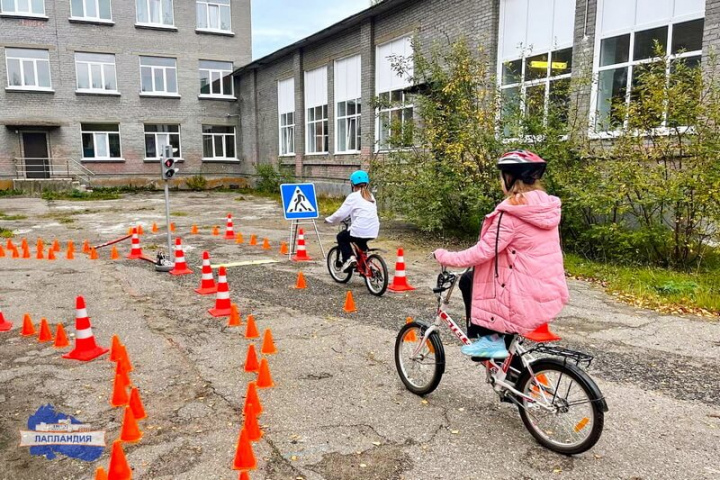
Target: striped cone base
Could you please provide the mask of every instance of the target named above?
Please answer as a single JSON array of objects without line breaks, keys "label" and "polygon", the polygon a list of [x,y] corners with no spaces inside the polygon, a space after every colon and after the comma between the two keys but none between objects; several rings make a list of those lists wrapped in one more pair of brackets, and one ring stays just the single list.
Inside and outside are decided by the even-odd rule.
[{"label": "striped cone base", "polygon": [[72,351],[62,356],[63,358],[84,361],[90,361],[108,352],[110,350],[97,345],[93,334],[89,317],[88,317],[84,299],[82,296],[78,296],[76,303],[76,329],[75,346]]},{"label": "striped cone base", "polygon": [[231,315],[231,303],[228,283],[227,282],[226,271],[225,267],[220,267],[218,273],[218,288],[215,307],[207,311],[214,317],[222,317]]},{"label": "striped cone base", "polygon": [[185,260],[184,253],[182,247],[182,243],[181,238],[177,238],[176,241],[175,262],[174,267],[169,273],[172,275],[183,275],[192,274],[193,272],[189,269]]}]

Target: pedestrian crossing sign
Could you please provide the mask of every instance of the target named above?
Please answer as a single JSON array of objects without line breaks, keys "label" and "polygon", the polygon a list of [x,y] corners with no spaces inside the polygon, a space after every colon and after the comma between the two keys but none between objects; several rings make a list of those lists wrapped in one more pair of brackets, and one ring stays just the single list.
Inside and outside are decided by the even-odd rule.
[{"label": "pedestrian crossing sign", "polygon": [[284,210],[284,216],[286,220],[311,219],[317,219],[319,216],[319,212],[314,184],[285,184],[281,185],[281,192]]}]

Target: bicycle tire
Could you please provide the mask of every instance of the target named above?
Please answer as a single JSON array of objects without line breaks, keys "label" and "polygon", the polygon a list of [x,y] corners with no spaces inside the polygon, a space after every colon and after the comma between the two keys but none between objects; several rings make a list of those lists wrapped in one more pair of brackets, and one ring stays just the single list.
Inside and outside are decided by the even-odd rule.
[{"label": "bicycle tire", "polygon": [[[592,420],[586,417],[576,424],[573,430],[578,433],[578,426],[582,431],[586,425],[591,422],[591,429],[587,436],[580,443],[569,445],[563,445],[549,439],[533,421],[526,408],[527,400],[520,398],[518,407],[521,418],[525,426],[534,438],[543,446],[555,452],[565,455],[574,455],[582,453],[593,447],[601,437],[604,426],[604,412],[607,411],[607,406],[598,387],[589,375],[577,366],[565,363],[561,360],[553,358],[544,358],[533,362],[531,366],[537,378],[542,372],[558,372],[561,376],[566,376],[579,386],[587,398],[587,403],[592,414]],[[517,384],[517,389],[521,392],[528,394],[527,390],[532,379],[529,371],[526,367],[521,374]],[[557,418],[561,413],[554,413]],[[568,411],[572,408],[568,403]]]},{"label": "bicycle tire", "polygon": [[[431,371],[428,380],[419,384],[413,381],[408,375],[405,365],[405,361],[416,361],[411,359],[404,359],[402,356],[404,346],[409,343],[413,349],[428,327],[417,322],[412,322],[404,325],[399,332],[396,339],[395,348],[395,360],[396,368],[401,380],[407,389],[413,393],[420,396],[424,396],[434,391],[439,384],[444,373],[445,367],[445,357],[444,348],[438,332],[433,332],[428,339],[429,344],[422,348],[427,350],[428,358],[432,353],[432,362],[424,364],[430,366]],[[407,337],[410,331],[414,333],[414,341]]]},{"label": "bicycle tire", "polygon": [[344,272],[340,270],[335,267],[336,263],[341,257],[340,248],[336,246],[332,248],[328,253],[326,262],[328,270],[332,279],[338,283],[347,283],[351,279],[353,271]]},{"label": "bicycle tire", "polygon": [[[373,277],[367,276],[364,277],[367,289],[373,295],[380,297],[386,292],[388,285],[388,271],[387,264],[381,256],[377,254],[368,255],[366,262],[366,269],[368,270],[368,274],[373,275]],[[379,280],[383,281],[379,289],[374,289],[371,283],[375,278],[375,273],[377,273],[383,277]],[[379,272],[374,272],[373,267],[375,262],[379,263]]]}]

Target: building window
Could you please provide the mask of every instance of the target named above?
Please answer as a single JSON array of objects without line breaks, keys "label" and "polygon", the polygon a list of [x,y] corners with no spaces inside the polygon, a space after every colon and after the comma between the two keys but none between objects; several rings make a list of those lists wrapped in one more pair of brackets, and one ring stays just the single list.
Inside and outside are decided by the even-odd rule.
[{"label": "building window", "polygon": [[361,148],[361,57],[359,55],[335,61],[334,80],[334,87],[336,107],[336,153],[358,153]]},{"label": "building window", "polygon": [[171,146],[173,150],[173,158],[181,158],[180,129],[179,125],[145,124],[145,160],[157,160],[161,158],[166,146]]},{"label": "building window", "polygon": [[163,26],[174,26],[174,21],[173,0],[136,0],[137,16],[137,23],[142,25]]},{"label": "building window", "polygon": [[233,63],[231,62],[200,60],[200,96],[217,97],[234,98],[234,89],[232,73],[233,71]]},{"label": "building window", "polygon": [[294,144],[295,114],[295,100],[294,77],[286,80],[278,82],[278,102],[279,124],[279,137],[280,143],[279,147],[280,155],[293,155],[295,152]]},{"label": "building window", "polygon": [[5,48],[8,82],[8,88],[12,88],[28,90],[52,90],[49,59],[49,52],[45,50]]},{"label": "building window", "polygon": [[327,67],[322,67],[315,70],[305,72],[305,102],[307,119],[306,124],[306,154],[324,154],[329,152],[328,109],[328,100]]},{"label": "building window", "polygon": [[141,93],[157,95],[170,95],[177,96],[178,90],[176,59],[172,58],[156,57],[140,57],[141,85]]},{"label": "building window", "polygon": [[203,160],[236,160],[235,147],[235,127],[229,126],[213,126],[203,125]]},{"label": "building window", "polygon": [[0,13],[10,15],[35,16],[45,16],[44,0],[0,0]]},{"label": "building window", "polygon": [[77,92],[105,93],[117,93],[117,87],[115,61],[115,56],[111,54],[83,53],[76,53],[75,57],[77,81]]},{"label": "building window", "polygon": [[414,108],[412,100],[405,91],[412,83],[412,76],[414,71],[413,60],[412,39],[408,36],[377,46],[376,63],[376,90],[378,94],[378,116],[376,131],[377,149],[384,150],[395,147],[408,147],[413,145],[413,120]]},{"label": "building window", "polygon": [[71,18],[74,19],[94,21],[111,21],[112,17],[111,0],[71,0]]},{"label": "building window", "polygon": [[197,29],[231,32],[231,9],[230,0],[197,0]]},{"label": "building window", "polygon": [[119,128],[119,124],[81,124],[83,153],[81,157],[85,160],[108,160],[121,158],[120,137]]}]

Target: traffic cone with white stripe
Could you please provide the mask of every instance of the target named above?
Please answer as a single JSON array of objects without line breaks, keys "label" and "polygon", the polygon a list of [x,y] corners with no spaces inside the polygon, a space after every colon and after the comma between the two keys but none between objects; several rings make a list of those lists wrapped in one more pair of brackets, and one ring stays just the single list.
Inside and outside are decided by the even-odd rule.
[{"label": "traffic cone with white stripe", "polygon": [[132,246],[130,254],[126,257],[129,259],[137,259],[142,257],[143,253],[140,244],[138,233],[136,228],[133,228],[132,235]]},{"label": "traffic cone with white stripe", "polygon": [[209,253],[206,251],[203,252],[202,275],[201,284],[199,288],[195,289],[195,292],[202,295],[205,295],[217,293],[217,286],[215,282],[210,261]]},{"label": "traffic cone with white stripe", "polygon": [[210,314],[216,317],[229,316],[231,313],[231,303],[228,283],[227,282],[226,271],[225,267],[219,267],[217,291],[216,304],[214,308],[208,310]]},{"label": "traffic cone with white stripe", "polygon": [[296,255],[292,257],[293,261],[309,261],[312,259],[308,255],[306,249],[304,235],[304,229],[299,229],[298,235]]},{"label": "traffic cone with white stripe", "polygon": [[108,352],[110,350],[97,345],[92,331],[90,319],[88,316],[84,298],[78,295],[76,302],[76,336],[74,349],[70,352],[62,356],[63,358],[72,359],[83,361],[90,361]]},{"label": "traffic cone with white stripe", "polygon": [[232,216],[233,215],[229,214],[227,215],[226,232],[224,238],[224,239],[229,240],[234,240],[235,236],[233,228],[233,223]]},{"label": "traffic cone with white stripe", "polygon": [[11,330],[13,323],[10,322],[5,319],[1,309],[0,310],[0,332],[3,332]]},{"label": "traffic cone with white stripe", "polygon": [[183,251],[181,238],[177,237],[176,242],[175,261],[173,270],[169,272],[172,275],[184,275],[193,273],[188,267],[184,255],[184,251]]},{"label": "traffic cone with white stripe", "polygon": [[404,252],[402,248],[398,248],[398,256],[395,269],[395,273],[392,284],[388,288],[388,290],[395,292],[411,291],[416,289],[407,282],[405,269]]}]

